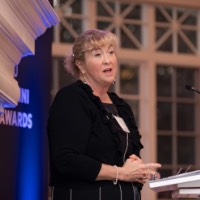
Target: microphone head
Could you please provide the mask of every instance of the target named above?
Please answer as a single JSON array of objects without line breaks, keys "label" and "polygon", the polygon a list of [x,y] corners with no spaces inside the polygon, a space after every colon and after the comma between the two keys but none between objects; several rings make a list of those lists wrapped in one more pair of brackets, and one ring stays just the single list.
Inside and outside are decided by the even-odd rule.
[{"label": "microphone head", "polygon": [[192,90],[192,86],[190,85],[185,85],[185,88],[189,90]]}]

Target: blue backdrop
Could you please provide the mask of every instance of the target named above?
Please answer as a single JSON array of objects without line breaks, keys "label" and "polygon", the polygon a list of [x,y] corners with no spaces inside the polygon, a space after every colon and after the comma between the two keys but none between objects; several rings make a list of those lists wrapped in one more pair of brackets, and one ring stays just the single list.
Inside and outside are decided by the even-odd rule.
[{"label": "blue backdrop", "polygon": [[0,184],[0,199],[11,200],[47,200],[48,186],[48,152],[46,128],[48,112],[50,103],[51,61],[51,53],[52,29],[48,29],[42,36],[37,39],[35,55],[26,57],[22,59],[18,67],[18,73],[16,77],[18,81],[21,92],[20,102],[16,108],[5,110],[5,114],[0,118],[0,175],[1,179]]}]

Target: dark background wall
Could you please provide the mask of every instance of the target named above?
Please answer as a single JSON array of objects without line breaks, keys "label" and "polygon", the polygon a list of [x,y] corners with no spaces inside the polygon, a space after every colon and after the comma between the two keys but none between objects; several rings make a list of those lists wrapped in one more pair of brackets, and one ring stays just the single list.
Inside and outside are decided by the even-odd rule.
[{"label": "dark background wall", "polygon": [[52,29],[48,29],[45,33],[36,40],[35,55],[33,56],[24,57],[21,61],[18,68],[18,74],[16,77],[23,96],[16,108],[6,109],[4,115],[0,117],[0,179],[1,177],[0,186],[0,200],[46,200],[48,191],[48,151],[46,131],[46,126],[50,101],[51,57]]}]

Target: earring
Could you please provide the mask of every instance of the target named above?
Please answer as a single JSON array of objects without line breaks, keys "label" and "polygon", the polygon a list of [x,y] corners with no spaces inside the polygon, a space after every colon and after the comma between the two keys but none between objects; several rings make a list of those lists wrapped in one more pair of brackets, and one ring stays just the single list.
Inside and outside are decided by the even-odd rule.
[{"label": "earring", "polygon": [[86,84],[87,84],[86,78],[87,77],[83,76],[83,83]]},{"label": "earring", "polygon": [[115,78],[112,83],[114,85],[116,82]]}]

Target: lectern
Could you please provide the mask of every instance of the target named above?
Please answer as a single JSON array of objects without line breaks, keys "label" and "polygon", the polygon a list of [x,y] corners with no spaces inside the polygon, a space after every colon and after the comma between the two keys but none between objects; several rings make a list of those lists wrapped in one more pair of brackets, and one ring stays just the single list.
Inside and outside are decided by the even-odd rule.
[{"label": "lectern", "polygon": [[196,171],[189,172],[160,179],[154,180],[149,181],[149,187],[156,192],[171,191],[172,191],[172,198],[200,198],[200,170],[196,170]]}]

